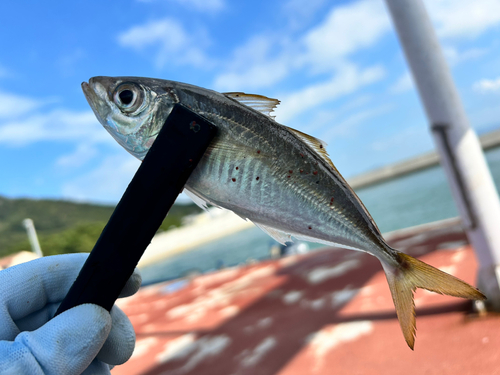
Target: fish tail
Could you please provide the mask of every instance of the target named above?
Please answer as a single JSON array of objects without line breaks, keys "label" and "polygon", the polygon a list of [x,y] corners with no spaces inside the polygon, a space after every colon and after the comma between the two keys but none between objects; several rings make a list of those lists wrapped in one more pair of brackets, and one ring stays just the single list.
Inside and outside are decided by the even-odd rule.
[{"label": "fish tail", "polygon": [[395,266],[386,262],[382,261],[395,306],[399,322],[406,341],[409,347],[413,350],[414,346],[416,326],[415,319],[414,292],[417,287],[441,294],[476,300],[483,300],[487,298],[478,290],[467,283],[459,279],[425,263],[406,254],[399,252],[393,250],[397,260],[397,264]]}]

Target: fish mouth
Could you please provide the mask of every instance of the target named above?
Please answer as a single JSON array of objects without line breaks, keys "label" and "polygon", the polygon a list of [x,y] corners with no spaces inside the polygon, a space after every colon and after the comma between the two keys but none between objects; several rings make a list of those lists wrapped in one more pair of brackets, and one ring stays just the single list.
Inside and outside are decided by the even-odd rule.
[{"label": "fish mouth", "polygon": [[84,94],[88,102],[89,100],[90,102],[90,93],[92,89],[88,83],[84,81],[84,82],[81,83],[81,86]]},{"label": "fish mouth", "polygon": [[95,107],[96,109],[98,103],[97,100],[97,95],[95,91],[93,89],[90,84],[84,81],[81,85],[84,95],[87,101],[95,113]]},{"label": "fish mouth", "polygon": [[102,86],[98,83],[97,83],[91,78],[88,83],[84,81],[81,85],[84,94],[86,99],[94,113],[101,125],[106,126],[105,114],[109,112],[109,108],[106,104],[106,101],[101,98],[101,95],[98,93],[104,89],[96,86]]},{"label": "fish mouth", "polygon": [[88,83],[84,81],[81,85],[84,94],[92,109],[97,108],[99,103],[99,97],[95,89],[91,78]]}]

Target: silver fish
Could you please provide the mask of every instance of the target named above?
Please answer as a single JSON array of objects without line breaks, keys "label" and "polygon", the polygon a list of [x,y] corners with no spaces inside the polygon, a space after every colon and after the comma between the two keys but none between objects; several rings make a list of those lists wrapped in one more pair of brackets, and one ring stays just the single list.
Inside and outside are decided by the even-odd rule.
[{"label": "silver fish", "polygon": [[172,81],[133,77],[94,77],[82,85],[86,97],[99,121],[126,150],[139,159],[143,159],[174,105],[179,102],[214,123],[218,128],[217,135],[185,186],[188,195],[200,206],[206,207],[207,203],[230,210],[251,221],[281,243],[290,241],[291,237],[368,252],[380,260],[386,275],[404,337],[409,347],[413,349],[415,337],[415,315],[413,299],[414,289],[421,288],[443,294],[472,299],[486,299],[482,293],[465,282],[390,247],[385,241],[369,212],[332,163],[325,150],[325,144],[316,138],[277,123],[270,114],[280,101],[262,96],[239,93],[220,93],[191,85]]}]

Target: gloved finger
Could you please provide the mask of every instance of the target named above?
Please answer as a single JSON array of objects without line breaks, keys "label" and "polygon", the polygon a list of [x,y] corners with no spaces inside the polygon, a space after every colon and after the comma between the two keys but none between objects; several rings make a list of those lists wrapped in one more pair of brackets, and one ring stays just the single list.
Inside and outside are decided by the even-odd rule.
[{"label": "gloved finger", "polygon": [[59,302],[63,299],[76,277],[88,255],[83,253],[52,256],[39,259],[12,267],[0,271],[0,314],[4,320],[0,326],[0,339],[12,340],[19,332],[15,321],[43,308],[48,303]]},{"label": "gloved finger", "polygon": [[114,305],[111,311],[112,327],[107,339],[102,348],[97,355],[97,359],[111,365],[119,365],[125,363],[131,356],[134,350],[136,337],[134,329],[130,321],[124,312]]},{"label": "gloved finger", "polygon": [[[114,305],[111,311],[112,326],[109,334],[103,346],[97,355],[97,359],[107,364],[114,365],[124,364],[132,355],[135,347],[135,334],[134,329],[130,321],[124,312]],[[19,321],[17,323],[21,331],[31,331],[36,330],[52,318],[60,303],[55,303],[47,306],[39,312],[30,314],[30,316]],[[102,372],[94,372],[99,374]]]},{"label": "gloved finger", "polygon": [[[42,258],[10,268],[0,272],[0,314],[6,318],[10,315],[11,319],[5,320],[0,327],[0,339],[13,340],[20,331],[37,329],[54,316],[59,304],[66,295],[69,289],[76,278],[89,254],[79,253],[53,256]],[[142,280],[138,270],[136,269],[122,291],[121,296],[128,296],[136,292],[140,286]]]},{"label": "gloved finger", "polygon": [[72,254],[49,256],[8,268],[0,272],[1,300],[4,305],[7,305],[10,315],[14,319],[19,319],[34,311],[38,310],[50,302],[59,302],[63,299],[76,277],[88,255],[84,253]]},{"label": "gloved finger", "polygon": [[48,321],[53,318],[61,302],[57,302],[48,304],[41,309],[32,313],[25,317],[15,321],[15,323],[19,331],[33,331],[39,328],[43,325]]},{"label": "gloved finger", "polygon": [[81,375],[106,375],[110,374],[111,367],[107,364],[95,359],[85,370]]},{"label": "gloved finger", "polygon": [[[44,324],[54,316],[61,302],[55,302],[53,303],[49,303],[39,310],[32,313],[25,317],[20,319],[15,322],[20,331],[30,330],[31,331],[38,328]],[[136,293],[140,287],[142,282],[142,278],[138,269],[135,269],[134,272],[127,282],[118,298],[122,298],[130,296]],[[17,335],[20,332],[16,332]]]},{"label": "gloved finger", "polygon": [[[23,332],[17,336],[14,344],[20,345],[26,348],[25,355],[33,357],[46,374],[79,374],[85,370],[94,359],[104,343],[111,329],[111,316],[103,307],[91,304],[84,304],[68,310],[51,320],[34,332]],[[18,360],[15,356],[11,356],[13,361]]]},{"label": "gloved finger", "polygon": [[136,293],[139,289],[141,285],[142,281],[142,277],[138,269],[136,267],[132,275],[127,281],[119,296],[119,298],[128,297]]}]

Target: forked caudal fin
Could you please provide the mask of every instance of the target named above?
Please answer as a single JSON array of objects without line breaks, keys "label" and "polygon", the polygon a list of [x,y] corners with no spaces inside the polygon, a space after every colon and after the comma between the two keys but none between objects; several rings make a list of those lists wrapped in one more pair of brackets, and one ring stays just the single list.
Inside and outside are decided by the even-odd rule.
[{"label": "forked caudal fin", "polygon": [[396,309],[397,314],[402,331],[408,346],[413,350],[414,346],[416,325],[415,320],[414,291],[417,287],[441,294],[476,300],[482,300],[487,299],[480,291],[461,280],[406,254],[398,252],[399,262],[399,267],[394,267],[382,262],[386,275]]}]

